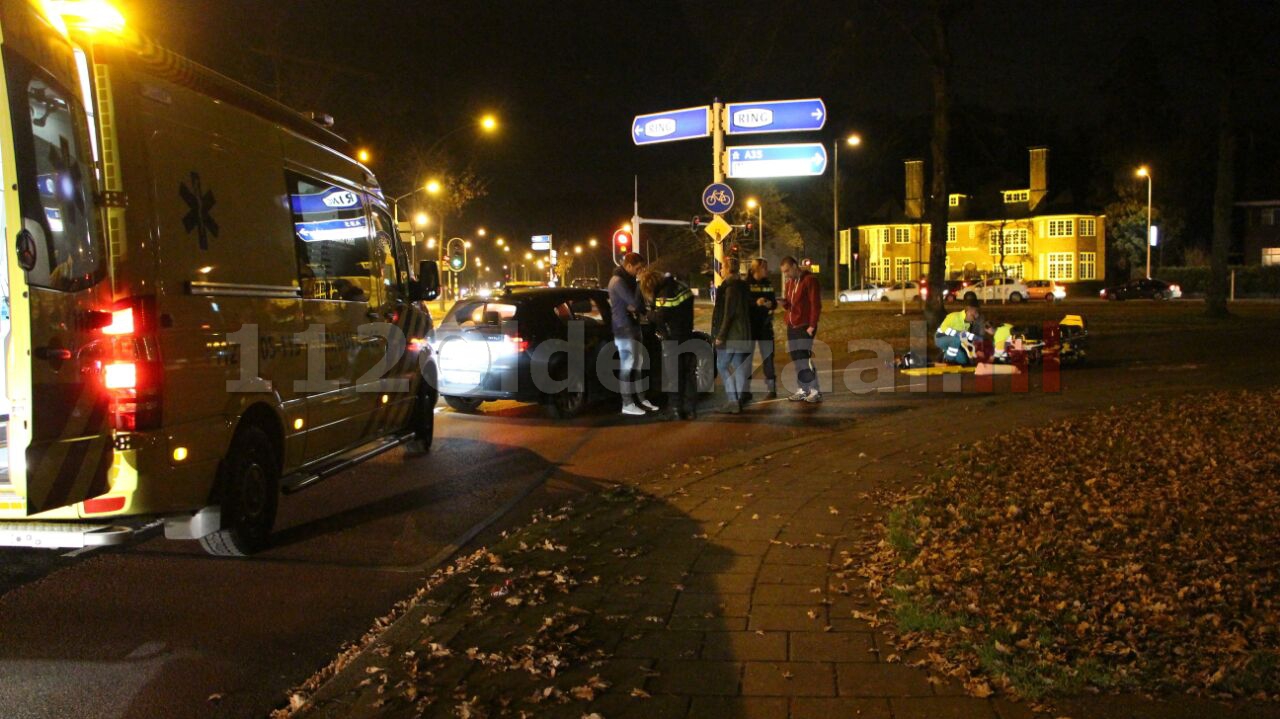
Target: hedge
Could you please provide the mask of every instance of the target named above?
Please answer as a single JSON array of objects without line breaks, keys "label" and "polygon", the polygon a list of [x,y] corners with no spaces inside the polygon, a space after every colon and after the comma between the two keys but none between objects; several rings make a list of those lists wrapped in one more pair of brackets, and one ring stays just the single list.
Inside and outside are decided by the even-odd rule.
[{"label": "hedge", "polygon": [[[1235,272],[1235,289],[1236,297],[1280,297],[1280,265],[1264,266],[1256,265],[1234,266],[1228,269]],[[1196,294],[1201,295],[1207,292],[1210,276],[1210,267],[1163,267],[1155,274],[1159,279],[1179,285],[1184,294]]]}]

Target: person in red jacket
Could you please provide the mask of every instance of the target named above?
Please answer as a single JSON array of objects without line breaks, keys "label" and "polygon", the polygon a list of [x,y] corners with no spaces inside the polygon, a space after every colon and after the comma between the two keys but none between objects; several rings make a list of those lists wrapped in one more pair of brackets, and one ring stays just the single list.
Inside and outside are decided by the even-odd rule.
[{"label": "person in red jacket", "polygon": [[817,279],[807,270],[802,269],[794,257],[787,256],[781,260],[780,268],[784,278],[784,296],[780,304],[784,310],[789,354],[796,365],[799,390],[787,398],[792,401],[802,401],[817,403],[822,401],[812,349],[816,336],[821,308],[821,293]]}]

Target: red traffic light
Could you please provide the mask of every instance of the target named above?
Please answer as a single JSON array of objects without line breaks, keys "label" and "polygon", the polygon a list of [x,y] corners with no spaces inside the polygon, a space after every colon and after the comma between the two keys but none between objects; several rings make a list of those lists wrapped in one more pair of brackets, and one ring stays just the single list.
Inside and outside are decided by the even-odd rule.
[{"label": "red traffic light", "polygon": [[613,240],[616,246],[621,249],[626,249],[630,247],[632,242],[632,237],[631,232],[625,229],[618,229],[613,235]]}]

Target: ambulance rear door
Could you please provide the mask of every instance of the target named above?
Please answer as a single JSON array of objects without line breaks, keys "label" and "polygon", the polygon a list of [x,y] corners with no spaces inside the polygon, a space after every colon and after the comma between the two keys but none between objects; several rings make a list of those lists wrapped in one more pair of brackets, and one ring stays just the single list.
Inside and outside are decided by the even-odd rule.
[{"label": "ambulance rear door", "polygon": [[0,280],[11,322],[4,337],[7,470],[0,493],[24,496],[27,515],[75,503],[106,492],[112,456],[108,394],[104,385],[109,346],[105,332],[111,319],[107,258],[95,198],[95,184],[86,114],[81,102],[74,56],[70,44],[24,3],[4,2],[0,20],[3,25],[0,125],[0,170],[3,174],[5,260]]}]

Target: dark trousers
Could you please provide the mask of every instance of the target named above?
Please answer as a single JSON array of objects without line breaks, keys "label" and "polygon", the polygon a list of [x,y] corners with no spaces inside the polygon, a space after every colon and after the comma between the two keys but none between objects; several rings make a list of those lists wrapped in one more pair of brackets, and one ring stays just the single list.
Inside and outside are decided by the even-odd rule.
[{"label": "dark trousers", "polygon": [[672,410],[687,414],[696,411],[698,397],[697,386],[697,356],[689,351],[673,355],[664,352],[663,360],[664,388],[666,392],[668,410]]},{"label": "dark trousers", "polygon": [[805,391],[813,390],[820,391],[818,379],[812,351],[813,342],[816,337],[816,327],[814,337],[809,336],[805,328],[787,327],[788,350],[792,361],[796,363],[797,377],[800,388]]},{"label": "dark trousers", "polygon": [[776,373],[774,360],[775,344],[774,336],[771,332],[755,332],[753,342],[753,352],[758,349],[761,357],[761,363],[765,379],[771,382],[776,381]]}]

